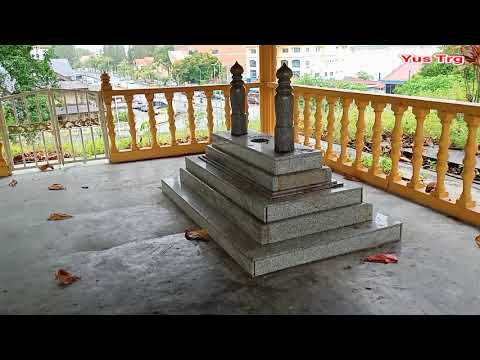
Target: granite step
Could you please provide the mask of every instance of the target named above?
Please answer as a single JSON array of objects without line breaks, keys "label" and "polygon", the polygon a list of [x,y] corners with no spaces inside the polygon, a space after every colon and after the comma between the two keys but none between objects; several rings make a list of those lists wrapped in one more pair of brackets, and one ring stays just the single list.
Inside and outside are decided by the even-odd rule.
[{"label": "granite step", "polygon": [[273,192],[286,190],[318,184],[330,182],[332,177],[331,168],[324,166],[318,169],[309,170],[283,175],[272,175],[235,157],[216,149],[211,145],[207,145],[205,154],[207,159],[216,162],[225,167],[229,170],[247,178]]},{"label": "granite step", "polygon": [[244,182],[237,177],[224,171],[201,160],[199,156],[190,156],[185,158],[186,169],[209,186],[255,217],[263,223],[268,223],[308,214],[320,211],[330,210],[339,207],[343,207],[362,203],[362,198],[363,194],[362,187],[358,184],[346,184],[342,187],[315,191],[293,196],[287,198],[271,199],[258,192],[256,188],[249,183]]},{"label": "granite step", "polygon": [[220,211],[224,216],[238,224],[250,237],[262,244],[267,244],[286,240],[297,237],[351,225],[372,220],[373,205],[366,203],[362,203],[309,214],[267,223],[263,223],[250,214],[239,207],[230,200],[184,169],[180,169],[180,178],[181,182],[190,188],[205,201]]},{"label": "granite step", "polygon": [[[220,132],[212,134],[213,143],[213,147],[219,150],[267,172],[273,175],[282,175],[296,172],[322,168],[323,164],[323,156],[319,150],[313,149],[300,144],[295,144],[295,149],[293,152],[281,154],[274,151],[274,143],[273,136],[249,130],[249,134],[241,136],[232,136],[230,132]],[[255,142],[258,140],[266,140],[266,142]]]},{"label": "granite step", "polygon": [[247,272],[252,276],[258,276],[295,266],[364,249],[372,248],[401,240],[401,222],[393,221],[383,214],[376,213],[373,221],[315,234],[263,246],[251,239],[241,228],[221,214],[217,209],[207,203],[187,186],[182,185],[178,176],[162,180],[162,192],[178,206],[199,226],[207,229],[210,236],[217,243]]}]

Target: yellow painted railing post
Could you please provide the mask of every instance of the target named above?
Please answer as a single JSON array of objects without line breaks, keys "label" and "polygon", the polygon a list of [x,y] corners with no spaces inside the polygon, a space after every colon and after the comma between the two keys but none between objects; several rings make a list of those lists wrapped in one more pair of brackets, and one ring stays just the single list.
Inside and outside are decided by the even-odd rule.
[{"label": "yellow painted railing post", "polygon": [[317,149],[323,151],[322,148],[321,144],[322,126],[322,103],[323,97],[321,96],[317,96],[316,99],[315,123],[315,149]]},{"label": "yellow painted railing post", "polygon": [[3,155],[3,142],[1,138],[0,141],[0,177],[10,176],[11,175],[11,171],[10,168],[5,160],[4,156]]},{"label": "yellow painted railing post", "polygon": [[468,133],[467,142],[464,149],[465,153],[463,161],[463,188],[462,193],[456,204],[461,207],[467,209],[475,207],[475,201],[473,201],[471,192],[472,184],[475,175],[477,146],[477,139],[476,137],[478,128],[480,124],[480,117],[466,115],[465,119],[468,125]]},{"label": "yellow painted railing post", "polygon": [[129,131],[131,136],[131,150],[133,151],[138,150],[137,140],[136,135],[136,130],[135,115],[133,109],[132,103],[133,99],[133,95],[125,95],[125,100],[127,104],[128,118]]},{"label": "yellow painted railing post", "polygon": [[294,143],[298,143],[299,141],[299,97],[301,96],[298,92],[294,92],[294,97],[293,102],[294,100],[293,113],[293,133]]},{"label": "yellow painted railing post", "polygon": [[437,179],[435,188],[431,193],[435,198],[443,199],[448,197],[448,193],[446,190],[444,180],[445,182],[445,176],[448,169],[448,149],[450,145],[450,126],[455,114],[451,113],[442,111],[439,113],[439,117],[442,124],[442,130],[440,139],[439,144],[439,150],[437,156],[437,167],[436,165]]},{"label": "yellow painted railing post", "polygon": [[154,93],[148,93],[145,95],[148,105],[148,109],[149,125],[151,136],[152,141],[151,144],[152,148],[159,148],[159,146],[157,138],[157,132],[155,115],[154,104],[153,105],[154,97]]},{"label": "yellow painted railing post", "polygon": [[414,142],[412,161],[413,170],[411,179],[407,186],[416,190],[418,190],[424,187],[423,183],[420,182],[420,171],[422,167],[423,161],[423,154],[424,132],[424,122],[426,114],[426,110],[414,108],[413,112],[414,112],[416,119],[416,128]]},{"label": "yellow painted railing post", "polygon": [[212,101],[213,91],[211,90],[206,90],[205,93],[207,100],[207,109],[206,107],[207,113],[207,118],[208,138],[208,142],[210,143],[212,142],[213,126],[213,112]]},{"label": "yellow painted railing post", "polygon": [[106,107],[106,123],[108,131],[109,140],[110,146],[110,155],[118,153],[118,150],[116,144],[115,128],[114,124],[111,104],[112,102],[112,87],[110,83],[110,78],[108,73],[104,72],[101,76],[101,82],[102,80],[101,87],[102,97]]},{"label": "yellow painted railing post", "polygon": [[401,176],[399,174],[399,162],[401,155],[402,135],[403,131],[402,126],[402,121],[405,108],[404,106],[397,105],[393,105],[392,109],[393,109],[395,119],[395,123],[394,128],[392,133],[391,148],[391,153],[390,155],[392,163],[391,172],[387,179],[389,184],[401,180]]},{"label": "yellow painted railing post", "polygon": [[193,97],[194,93],[191,91],[185,93],[187,97],[188,103],[188,110],[187,108],[188,114],[188,119],[190,134],[190,143],[193,144],[197,143],[197,141],[195,131],[195,120],[194,116]]},{"label": "yellow painted railing post", "polygon": [[381,149],[382,122],[382,115],[385,104],[383,103],[374,103],[373,106],[375,115],[375,119],[373,128],[372,141],[372,165],[370,169],[369,168],[369,173],[374,176],[379,174],[382,172],[379,165]]},{"label": "yellow painted railing post", "polygon": [[165,92],[165,97],[167,101],[168,107],[168,116],[169,128],[171,140],[171,146],[177,145],[176,135],[175,114],[173,106],[173,92]]},{"label": "yellow painted railing post", "polygon": [[343,98],[343,109],[341,121],[341,136],[340,140],[341,148],[340,155],[339,159],[341,164],[346,163],[347,159],[347,147],[349,139],[348,133],[349,117],[349,113],[350,105],[352,102],[352,98]]},{"label": "yellow painted railing post", "polygon": [[224,106],[225,116],[225,126],[227,130],[230,130],[231,128],[231,108],[229,95],[229,91],[225,89],[224,94],[225,102]]},{"label": "yellow painted railing post", "polygon": [[365,122],[365,109],[368,103],[365,101],[356,101],[357,108],[359,113],[357,122],[356,127],[356,133],[355,144],[356,154],[354,164],[354,168],[358,170],[364,169],[362,161],[362,154],[364,146]]},{"label": "yellow painted railing post", "polygon": [[335,103],[338,99],[334,97],[327,97],[327,100],[329,108],[327,119],[327,146],[326,155],[325,153],[326,158],[334,161],[336,160],[336,156],[334,155],[333,148],[334,136],[334,132],[335,112],[334,114]]},{"label": "yellow painted railing post", "polygon": [[275,90],[273,87],[267,86],[267,84],[276,82],[276,45],[260,45],[259,50],[260,87],[260,110],[261,132],[269,134],[273,134],[275,125],[275,115],[274,100]]},{"label": "yellow painted railing post", "polygon": [[309,146],[310,140],[310,117],[311,113],[310,108],[310,101],[311,97],[310,95],[305,93],[303,97],[304,101],[304,144],[305,146]]}]

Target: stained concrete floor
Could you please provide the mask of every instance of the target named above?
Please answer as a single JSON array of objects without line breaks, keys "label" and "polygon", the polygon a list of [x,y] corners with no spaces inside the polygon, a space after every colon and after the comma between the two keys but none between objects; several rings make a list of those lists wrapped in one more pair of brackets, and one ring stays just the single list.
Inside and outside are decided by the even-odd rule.
[{"label": "stained concrete floor", "polygon": [[[365,199],[381,211],[405,222],[398,264],[361,263],[365,252],[351,254],[300,266],[252,279],[213,242],[201,243],[187,241],[181,233],[193,224],[160,192],[160,179],[174,175],[184,163],[183,157],[114,165],[107,164],[77,165],[45,173],[35,171],[13,176],[19,183],[14,189],[7,185],[11,178],[0,180],[0,314],[476,314],[480,313],[480,251],[473,240],[480,230],[365,184]],[[54,271],[63,267],[81,277],[80,281],[65,288],[58,287],[53,278]],[[66,212],[75,216],[71,219],[57,222],[45,221],[51,211]],[[48,191],[47,186],[55,182],[66,185],[67,191]]]}]

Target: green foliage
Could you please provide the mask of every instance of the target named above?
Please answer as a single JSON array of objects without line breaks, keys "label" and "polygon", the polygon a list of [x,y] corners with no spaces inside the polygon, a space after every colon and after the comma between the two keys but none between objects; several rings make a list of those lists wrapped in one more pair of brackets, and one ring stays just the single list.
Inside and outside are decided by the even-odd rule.
[{"label": "green foliage", "polygon": [[174,50],[174,46],[170,45],[164,45],[166,46],[161,46],[156,48],[154,51],[154,59],[155,63],[163,67],[170,74],[171,69],[172,65],[168,52]]},{"label": "green foliage", "polygon": [[[424,76],[420,74],[413,76],[410,80],[395,88],[395,94],[400,94],[404,95],[451,99],[456,100],[466,100],[466,91],[463,82],[462,76],[458,73],[451,73],[449,74],[440,74],[432,76]],[[439,70],[437,68],[432,68],[426,72],[428,74],[432,74]]]},{"label": "green foliage", "polygon": [[101,71],[109,71],[113,69],[114,64],[113,60],[109,57],[102,55],[97,55],[99,54],[96,55],[89,58],[85,65],[90,68],[92,68]]},{"label": "green foliage", "polygon": [[152,56],[154,56],[155,50],[157,47],[157,45],[132,45],[129,47],[128,54],[128,58],[132,63],[134,59],[135,59],[147,57]]},{"label": "green foliage", "polygon": [[366,71],[359,71],[356,75],[359,79],[368,80],[372,80],[374,79],[373,75],[368,74]]},{"label": "green foliage", "polygon": [[172,77],[179,83],[195,83],[199,84],[203,81],[214,79],[214,72],[216,76],[221,76],[225,71],[221,63],[218,58],[207,53],[194,53],[186,57],[172,66]]},{"label": "green foliage", "polygon": [[64,58],[68,59],[73,68],[80,66],[80,57],[92,54],[88,49],[78,48],[73,45],[53,45],[52,50],[55,58]]},{"label": "green foliage", "polygon": [[[33,45],[0,45],[0,64],[15,81],[15,92],[31,91],[35,89],[52,87],[57,85],[57,76],[50,66],[50,60],[54,54],[52,49],[48,49],[43,60],[34,59],[31,55]],[[5,89],[3,80],[0,76],[0,93],[6,93],[9,92]]]},{"label": "green foliage", "polygon": [[103,48],[103,55],[111,59],[113,65],[115,66],[119,64],[122,60],[126,59],[126,55],[125,53],[124,46],[123,45],[104,45]]},{"label": "green foliage", "polygon": [[340,80],[325,80],[321,78],[306,74],[294,80],[294,84],[312,86],[332,88],[336,88],[352,90],[366,91],[368,88],[363,84],[354,83],[346,81]]}]

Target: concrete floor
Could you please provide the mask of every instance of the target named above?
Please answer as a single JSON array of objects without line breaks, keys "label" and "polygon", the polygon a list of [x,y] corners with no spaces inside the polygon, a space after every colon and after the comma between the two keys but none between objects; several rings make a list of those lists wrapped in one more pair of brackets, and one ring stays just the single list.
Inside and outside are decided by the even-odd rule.
[{"label": "concrete floor", "polygon": [[[186,227],[195,226],[160,192],[160,179],[174,175],[184,164],[183,158],[166,159],[114,165],[106,164],[76,165],[46,173],[36,171],[13,176],[19,183],[14,189],[6,185],[12,178],[0,179],[0,314],[476,314],[480,313],[480,250],[473,241],[479,230],[433,211],[366,185],[366,200],[385,213],[404,221],[403,238],[398,264],[361,263],[365,252],[350,254],[285,270],[252,280],[214,242],[200,243],[187,241],[182,234]],[[81,277],[80,281],[65,288],[58,287],[53,278],[54,272],[61,266]],[[71,219],[57,222],[45,221],[51,211],[66,212],[75,216]],[[48,191],[47,186],[55,182],[66,185],[67,191]]]}]

